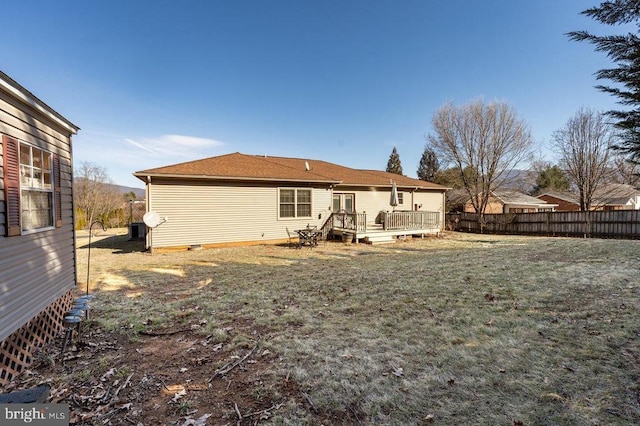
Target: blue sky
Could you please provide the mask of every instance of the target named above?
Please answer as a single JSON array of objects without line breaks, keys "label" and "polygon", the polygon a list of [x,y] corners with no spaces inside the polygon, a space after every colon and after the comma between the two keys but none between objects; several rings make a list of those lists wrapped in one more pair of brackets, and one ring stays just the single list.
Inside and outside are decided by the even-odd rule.
[{"label": "blue sky", "polygon": [[88,1],[42,1],[24,0],[3,5],[0,51],[2,70],[82,129],[74,140],[74,162],[90,161],[105,167],[116,184],[143,187],[131,174],[138,170],[233,152],[321,159],[356,168],[385,169],[392,147],[397,147],[405,174],[414,178],[435,110],[450,101],[460,105],[479,98],[508,102],[530,126],[541,157],[554,161],[548,147],[553,135],[582,105],[603,111],[616,107],[615,99],[594,89],[594,71],[611,65],[603,54],[594,52],[591,45],[569,41],[565,32],[585,29],[600,34],[617,30],[601,26],[578,12],[598,4],[599,0],[561,0],[283,1],[130,0]]}]

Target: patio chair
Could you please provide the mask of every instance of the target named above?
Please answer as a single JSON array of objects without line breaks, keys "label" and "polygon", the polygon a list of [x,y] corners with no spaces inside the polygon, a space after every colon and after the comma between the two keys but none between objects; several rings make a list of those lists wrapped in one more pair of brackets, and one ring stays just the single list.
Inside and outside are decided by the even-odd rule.
[{"label": "patio chair", "polygon": [[293,239],[298,237],[297,236],[296,234],[291,232],[287,226],[286,230],[288,235],[288,244],[289,248],[295,247],[296,248],[300,248],[300,244],[299,240],[295,240]]}]

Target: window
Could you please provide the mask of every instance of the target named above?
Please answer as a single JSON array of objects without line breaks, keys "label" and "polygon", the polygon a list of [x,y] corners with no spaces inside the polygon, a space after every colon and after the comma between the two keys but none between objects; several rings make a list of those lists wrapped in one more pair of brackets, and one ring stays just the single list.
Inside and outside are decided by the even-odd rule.
[{"label": "window", "polygon": [[399,205],[403,205],[404,204],[403,201],[403,192],[398,192],[398,203]]},{"label": "window", "polygon": [[333,201],[332,206],[334,212],[339,212],[341,209],[348,213],[354,213],[354,200],[355,194],[347,194],[335,193],[333,196]]},{"label": "window", "polygon": [[310,189],[279,189],[279,218],[309,218],[312,214],[311,191]]},{"label": "window", "polygon": [[3,135],[3,162],[5,170],[4,180],[6,207],[6,236],[13,236],[62,225],[59,159],[51,153],[36,147]]},{"label": "window", "polygon": [[20,175],[21,197],[21,222],[23,231],[30,231],[53,226],[53,212],[52,155],[38,148],[24,144],[20,144]]}]

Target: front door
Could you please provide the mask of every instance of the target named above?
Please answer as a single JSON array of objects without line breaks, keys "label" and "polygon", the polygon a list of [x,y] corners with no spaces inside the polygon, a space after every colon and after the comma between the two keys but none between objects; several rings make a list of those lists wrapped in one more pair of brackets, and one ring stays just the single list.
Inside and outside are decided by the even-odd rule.
[{"label": "front door", "polygon": [[354,202],[355,194],[347,194],[333,193],[333,211],[336,212],[343,210],[349,213],[354,213]]}]

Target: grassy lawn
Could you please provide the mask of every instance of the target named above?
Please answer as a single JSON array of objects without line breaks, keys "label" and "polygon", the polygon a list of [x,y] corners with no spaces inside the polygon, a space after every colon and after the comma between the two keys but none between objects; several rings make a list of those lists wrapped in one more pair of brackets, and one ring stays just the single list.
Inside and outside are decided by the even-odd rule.
[{"label": "grassy lawn", "polygon": [[[153,374],[131,363],[130,354],[152,341],[138,332],[192,329],[192,339],[218,344],[227,358],[209,358],[173,381],[193,382],[212,375],[221,365],[246,353],[259,342],[258,354],[270,361],[246,363],[237,368],[246,374],[244,404],[252,398],[264,407],[278,406],[261,419],[274,424],[455,424],[527,425],[556,424],[640,424],[640,241],[564,239],[448,234],[444,238],[407,241],[385,246],[326,244],[313,250],[271,246],[220,249],[149,255],[121,236],[96,241],[91,250],[91,291],[97,295],[89,334],[121,336],[124,358],[113,364],[128,362],[136,382]],[[234,424],[233,395],[226,394],[222,412],[207,411],[206,390],[187,395],[191,408],[212,414],[207,424]],[[84,289],[86,276],[86,240],[79,239],[78,259],[80,287]],[[121,422],[144,421],[151,402],[140,399],[141,412]],[[170,395],[155,400],[156,411],[163,410]],[[186,414],[176,410],[162,414],[175,419]],[[165,361],[154,366],[173,371],[174,365]],[[176,335],[171,346],[185,341]],[[184,357],[177,352],[157,356]],[[228,390],[234,376],[224,378]]]}]

